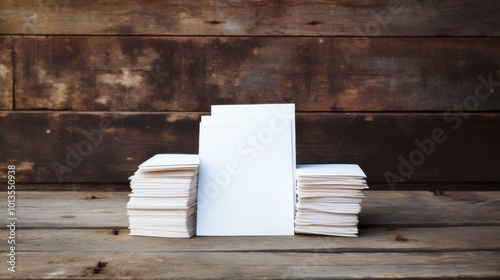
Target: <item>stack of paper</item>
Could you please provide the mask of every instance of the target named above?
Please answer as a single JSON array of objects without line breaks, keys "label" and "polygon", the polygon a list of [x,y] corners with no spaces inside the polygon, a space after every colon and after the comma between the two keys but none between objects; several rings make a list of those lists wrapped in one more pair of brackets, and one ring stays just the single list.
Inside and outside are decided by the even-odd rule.
[{"label": "stack of paper", "polygon": [[300,233],[329,235],[353,237],[357,236],[358,232],[358,215],[361,209],[361,202],[364,197],[362,190],[368,188],[365,180],[366,176],[358,165],[350,164],[312,164],[310,165],[298,165],[296,173],[297,175],[297,196],[298,200],[296,205],[295,232]]},{"label": "stack of paper", "polygon": [[134,175],[130,177],[132,192],[127,206],[130,226],[130,235],[187,238],[195,235],[196,227],[197,183],[199,160],[197,155],[175,154],[158,154],[141,164]]},{"label": "stack of paper", "polygon": [[199,141],[200,171],[199,177],[197,235],[216,236],[277,235],[294,235],[294,223],[295,183],[294,179],[295,163],[295,104],[263,104],[261,105],[220,105],[212,106],[212,116],[202,116]]}]

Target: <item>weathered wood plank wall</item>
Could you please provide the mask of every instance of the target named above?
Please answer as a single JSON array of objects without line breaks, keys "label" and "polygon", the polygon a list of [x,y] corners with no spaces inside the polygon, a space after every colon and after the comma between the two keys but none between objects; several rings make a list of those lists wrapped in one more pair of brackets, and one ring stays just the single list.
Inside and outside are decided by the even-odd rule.
[{"label": "weathered wood plank wall", "polygon": [[18,164],[19,183],[41,190],[54,183],[125,184],[139,163],[158,152],[197,152],[199,116],[208,112],[211,104],[294,102],[297,108],[297,160],[301,163],[359,163],[377,188],[404,188],[405,184],[425,183],[436,188],[470,189],[468,183],[480,183],[488,189],[496,189],[500,178],[497,161],[500,156],[500,98],[498,94],[500,83],[500,2],[496,1],[291,1],[247,1],[225,0],[201,1],[105,1],[48,0],[44,1],[0,1],[0,111],[1,136],[0,140],[1,170],[9,164]]},{"label": "weathered wood plank wall", "polygon": [[[176,0],[159,1],[155,0],[112,0],[103,2],[98,0],[6,0],[1,3],[1,16],[3,20],[0,30],[1,34],[114,35],[189,35],[272,36],[364,36],[367,28],[371,36],[498,36],[500,20],[498,16],[500,5],[496,0],[481,0],[473,1],[461,0],[423,1],[401,0],[359,0],[355,1],[333,0],[321,0],[317,1],[299,0],[266,1],[256,0],[192,0],[188,1]],[[380,31],[370,22],[379,22]]]}]

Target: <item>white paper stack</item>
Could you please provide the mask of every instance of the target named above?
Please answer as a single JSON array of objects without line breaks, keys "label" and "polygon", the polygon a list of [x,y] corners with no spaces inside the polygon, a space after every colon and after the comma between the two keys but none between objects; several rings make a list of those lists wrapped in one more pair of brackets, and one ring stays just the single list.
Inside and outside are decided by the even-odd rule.
[{"label": "white paper stack", "polygon": [[130,177],[132,192],[127,206],[130,226],[130,235],[183,238],[188,238],[195,235],[196,229],[197,181],[199,161],[198,155],[176,154],[158,154],[141,164],[135,174]]},{"label": "white paper stack", "polygon": [[312,164],[308,165],[298,165],[296,170],[297,178],[297,198],[295,224],[295,232],[299,233],[329,235],[337,236],[356,237],[358,233],[358,215],[361,210],[361,203],[364,196],[362,190],[368,188],[366,181],[366,176],[359,166],[354,164]]},{"label": "white paper stack", "polygon": [[197,235],[212,236],[284,235],[294,235],[294,224],[295,182],[294,178],[295,166],[295,104],[261,104],[257,105],[212,105],[212,116],[203,116],[200,125],[199,155],[200,159],[200,173],[199,178]]}]

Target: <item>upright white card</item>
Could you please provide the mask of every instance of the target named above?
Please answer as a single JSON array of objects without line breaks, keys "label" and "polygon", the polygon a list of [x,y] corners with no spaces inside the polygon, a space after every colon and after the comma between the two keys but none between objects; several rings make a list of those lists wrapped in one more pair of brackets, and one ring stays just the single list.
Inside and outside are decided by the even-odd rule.
[{"label": "upright white card", "polygon": [[296,143],[295,120],[295,104],[255,104],[251,105],[247,104],[238,104],[236,105],[211,105],[212,116],[217,117],[217,116],[228,117],[236,116],[245,117],[265,117],[269,118],[269,127],[275,129],[280,129],[280,124],[290,122],[292,131],[292,150],[294,173],[296,166]]},{"label": "upright white card", "polygon": [[[290,122],[292,131],[292,149],[293,171],[293,177],[296,178],[296,143],[295,120],[295,104],[238,104],[234,105],[211,105],[212,116],[217,117],[224,117],[229,120],[236,118],[253,117],[261,117],[269,118],[269,127],[275,130],[281,129],[281,124]],[[295,181],[294,183],[294,198],[295,196]],[[295,206],[295,199],[294,204]]]},{"label": "upright white card", "polygon": [[[259,113],[237,115],[227,111],[227,115],[216,109],[217,113],[210,117],[203,119],[200,125],[200,144],[199,151],[200,161],[198,193],[197,236],[237,236],[260,235],[294,235],[294,204],[295,200],[294,189],[294,162],[292,121],[288,118],[281,118]],[[216,106],[221,108],[226,106]]]}]

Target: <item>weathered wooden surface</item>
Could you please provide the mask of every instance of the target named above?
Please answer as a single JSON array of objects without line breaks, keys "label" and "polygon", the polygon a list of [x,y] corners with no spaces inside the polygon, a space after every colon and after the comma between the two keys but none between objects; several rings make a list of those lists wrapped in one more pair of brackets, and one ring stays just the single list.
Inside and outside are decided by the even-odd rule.
[{"label": "weathered wooden surface", "polygon": [[[483,182],[479,183],[475,182],[427,182],[423,183],[419,182],[403,182],[395,185],[393,190],[406,191],[430,191],[438,195],[446,191],[496,191],[500,190],[500,184],[496,182]],[[64,184],[59,185],[51,183],[47,183],[45,184],[23,184],[21,190],[34,191],[43,191],[47,190],[60,191],[64,191]],[[110,191],[112,190],[111,186],[107,187],[102,187],[98,185],[92,188],[92,184],[74,184],[73,188],[68,190],[81,191]],[[370,190],[376,190],[378,191],[391,189],[386,182],[370,182]],[[126,188],[125,183],[112,187],[119,191],[130,191]]]},{"label": "weathered wooden surface", "polygon": [[13,71],[12,52],[12,48],[11,37],[0,36],[0,110],[13,110]]},{"label": "weathered wooden surface", "polygon": [[[5,169],[7,164],[16,164],[17,182],[85,182],[127,182],[139,164],[157,153],[197,153],[198,141],[199,113],[157,113],[153,114],[135,113],[122,114],[118,113],[67,113],[19,112],[0,114],[0,127],[8,129],[9,133],[0,138],[0,144],[3,149],[1,167]],[[6,175],[4,171],[1,175],[4,179]]]},{"label": "weathered wooden surface", "polygon": [[[27,229],[19,229],[18,233],[22,238],[19,252],[31,252],[35,251],[52,252],[168,252],[290,252],[304,253],[308,252],[329,253],[382,252],[458,252],[500,250],[500,226],[462,226],[460,227],[436,227],[398,228],[361,228],[359,238],[343,238],[328,236],[300,235],[280,237],[276,236],[262,237],[198,237],[191,239],[175,239],[155,238],[131,236],[128,229],[109,228],[105,229],[67,229],[63,228]],[[7,250],[8,231],[1,228],[0,233],[1,248]],[[56,239],[58,246],[53,246]]]},{"label": "weathered wooden surface", "polygon": [[[174,239],[130,236],[123,227],[127,225],[125,205],[128,193],[91,192],[16,192],[18,217],[16,235],[16,273],[0,269],[0,278],[47,279],[67,278],[84,279],[102,279],[117,278],[121,279],[210,278],[273,278],[386,279],[402,278],[421,279],[498,279],[500,275],[500,223],[500,192],[449,192],[442,196],[435,196],[429,192],[369,192],[361,212],[366,217],[384,216],[395,223],[387,228],[383,219],[373,218],[370,227],[364,227],[362,219],[359,238],[347,238],[305,235],[278,237],[197,237],[190,239]],[[0,229],[0,248],[2,252],[7,251],[7,229]],[[74,218],[58,219],[58,215],[76,214]],[[51,217],[42,218],[39,213],[50,213]],[[118,226],[108,224],[113,216]],[[2,210],[0,218],[5,220],[6,214]],[[429,219],[436,223],[429,228]],[[489,221],[495,221],[490,225],[483,225]],[[1,199],[6,200],[4,192]]]},{"label": "weathered wooden surface", "polygon": [[[411,189],[414,183],[446,184],[450,190],[456,184],[472,184],[457,189],[496,189],[500,176],[495,168],[500,154],[499,111],[500,57],[500,2],[492,0],[395,1],[385,0],[339,1],[264,1],[253,0],[167,1],[113,0],[109,1],[49,0],[0,1],[0,110],[9,110],[0,115],[0,126],[4,132],[0,138],[0,169],[11,163],[18,165],[19,181],[29,189],[84,190],[89,183],[104,190],[123,190],[128,178],[142,161],[157,153],[196,153],[198,142],[198,118],[214,104],[294,102],[299,113],[297,123],[298,163],[359,163],[379,189]],[[406,159],[418,148],[413,141],[429,138],[434,128],[443,128],[448,138],[408,176],[400,177],[400,184],[386,185],[387,171],[399,176],[400,158]],[[113,125],[103,132],[102,144],[90,145],[83,132],[99,128],[99,122],[108,115]],[[89,154],[76,159],[71,154],[79,147]],[[445,120],[441,112],[458,111]],[[93,113],[59,113],[54,111],[89,111]],[[30,110],[50,110],[46,112],[14,112]],[[44,187],[55,182],[71,184]],[[431,189],[442,190],[442,185]]]},{"label": "weathered wooden surface", "polygon": [[0,34],[87,34],[110,35],[281,35],[370,36],[498,36],[500,23],[499,17],[500,7],[498,1],[491,0],[471,1],[457,0],[435,1],[391,1],[387,0],[339,1],[309,1],[299,0],[262,2],[255,0],[245,0],[179,1],[175,0],[163,1],[117,0],[103,2],[94,0],[88,1],[49,0],[44,1],[11,0],[0,2]]},{"label": "weathered wooden surface", "polygon": [[[65,182],[57,183],[21,183],[17,183],[16,189],[20,191],[88,191],[111,192],[126,192],[130,191],[130,186],[129,182],[113,183],[63,183]],[[471,189],[471,186],[456,186],[454,183],[446,188],[442,184],[438,184],[445,190],[467,190]],[[497,184],[487,184],[484,186],[474,186],[477,190],[482,191],[495,190]],[[426,187],[418,189],[409,189],[412,190],[436,190],[436,185],[431,187]],[[371,189],[378,190],[384,190],[388,186],[382,185],[384,186],[377,186]],[[401,188],[401,185],[398,185],[398,190],[409,190],[405,188]]]},{"label": "weathered wooden surface", "polygon": [[[447,111],[467,102],[467,108],[476,111],[500,111],[500,97],[498,93],[500,61],[500,38],[372,38],[362,43],[356,38],[309,37],[165,37],[36,36],[15,38],[16,73],[15,96],[16,109],[153,111],[208,111],[211,104],[254,103],[295,103],[298,111]],[[478,77],[490,82],[489,89],[495,92],[491,95]],[[478,86],[480,93],[486,97],[480,100],[475,97]]]},{"label": "weathered wooden surface", "polygon": [[[17,183],[16,189],[20,191],[77,191],[90,192],[94,191],[103,192],[126,192],[130,191],[130,185],[128,181],[127,182],[111,183],[63,183],[51,183],[47,182],[43,183],[29,183],[23,182]],[[394,186],[394,190],[403,191],[429,191],[437,194],[438,195],[444,192],[453,191],[495,191],[500,190],[500,184],[495,182],[484,182],[480,183],[466,182],[435,182],[431,183],[407,182],[402,183],[398,183]],[[387,182],[376,182],[370,181],[370,190],[374,190],[378,191],[385,190],[391,190],[390,186],[388,186]]]},{"label": "weathered wooden surface", "polygon": [[[483,226],[500,226],[500,192],[448,192],[441,196],[436,196],[429,192],[418,191],[414,192],[394,191],[373,191],[366,193],[366,198],[363,202],[360,218],[361,234],[365,228],[383,227],[394,228],[415,227]],[[123,228],[129,226],[125,210],[128,199],[128,192],[19,192],[18,199],[19,228],[24,229],[51,228],[98,228],[102,229]],[[0,213],[0,219],[6,220],[6,211]],[[2,193],[2,199],[6,200],[6,193]]]},{"label": "weathered wooden surface", "polygon": [[[5,170],[7,164],[16,164],[18,183],[69,182],[126,183],[141,162],[158,153],[198,153],[198,136],[200,113],[196,112],[158,113],[54,112],[11,112],[0,114],[0,126],[7,131],[0,139],[2,158],[0,168]],[[499,182],[500,176],[496,169],[500,151],[498,144],[500,140],[500,115],[490,113],[472,114],[466,118],[457,113],[452,121],[447,121],[441,113],[413,114],[378,113],[352,113],[348,114],[326,113],[317,114],[299,113],[297,117],[297,163],[357,163],[364,169],[370,182],[386,182],[385,173],[389,172],[399,176],[399,165],[410,157],[411,152],[421,149],[413,141],[431,138],[434,129],[441,128],[446,136],[445,143],[435,143],[434,152],[429,154],[419,166],[415,165],[410,178],[402,177],[407,182]],[[101,122],[109,122],[109,127],[100,129]],[[0,178],[5,178],[6,173],[2,172]],[[397,183],[393,188],[398,189]]]},{"label": "weathered wooden surface", "polygon": [[[68,279],[107,279],[111,278],[124,279],[175,279],[184,278],[207,279],[305,279],[392,279],[396,278],[425,279],[498,279],[500,272],[498,264],[500,260],[500,253],[493,251],[479,252],[400,253],[344,253],[340,254],[239,252],[232,253],[216,252],[175,252],[171,253],[157,252],[138,252],[134,253],[112,252],[94,252],[90,253],[66,252],[49,253],[45,252],[28,252],[19,254],[19,267],[14,276],[26,279]],[[2,279],[13,277],[5,268],[0,273]],[[105,267],[95,273],[99,262],[106,262]]]}]

